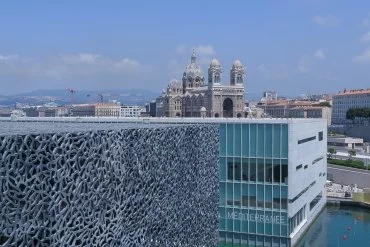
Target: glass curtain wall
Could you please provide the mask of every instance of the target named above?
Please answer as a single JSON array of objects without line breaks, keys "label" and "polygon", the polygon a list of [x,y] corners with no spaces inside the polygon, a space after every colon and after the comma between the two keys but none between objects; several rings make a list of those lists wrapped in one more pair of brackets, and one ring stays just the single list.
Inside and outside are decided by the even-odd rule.
[{"label": "glass curtain wall", "polygon": [[232,244],[243,246],[288,246],[288,235],[287,198],[288,190],[287,186],[288,178],[288,124],[221,123],[220,128],[220,152],[219,175],[220,180],[219,221],[219,236],[220,246]]}]

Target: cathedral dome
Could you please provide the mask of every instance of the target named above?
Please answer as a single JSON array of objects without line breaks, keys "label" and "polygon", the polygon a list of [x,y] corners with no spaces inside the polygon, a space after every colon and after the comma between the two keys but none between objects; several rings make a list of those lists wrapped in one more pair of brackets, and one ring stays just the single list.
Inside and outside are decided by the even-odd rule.
[{"label": "cathedral dome", "polygon": [[214,59],[211,61],[211,65],[209,66],[214,67],[219,67],[220,66],[220,62],[216,59]]},{"label": "cathedral dome", "polygon": [[241,62],[239,60],[236,60],[235,62],[234,60],[233,67],[242,67],[243,66]]},{"label": "cathedral dome", "polygon": [[184,78],[192,80],[198,79],[203,80],[204,76],[203,72],[200,67],[196,63],[196,57],[194,51],[191,57],[191,63],[187,66],[185,68],[183,75]]}]

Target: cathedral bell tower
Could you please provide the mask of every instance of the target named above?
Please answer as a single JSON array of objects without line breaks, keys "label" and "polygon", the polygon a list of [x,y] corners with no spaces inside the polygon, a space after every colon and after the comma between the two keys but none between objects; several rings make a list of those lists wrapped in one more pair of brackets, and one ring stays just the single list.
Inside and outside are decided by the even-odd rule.
[{"label": "cathedral bell tower", "polygon": [[221,77],[222,69],[220,64],[218,60],[217,59],[213,59],[208,70],[208,87],[211,88],[215,85],[220,85],[221,83]]},{"label": "cathedral bell tower", "polygon": [[244,82],[244,75],[245,71],[242,64],[239,60],[236,60],[233,64],[230,73],[230,85],[235,86],[242,86]]}]

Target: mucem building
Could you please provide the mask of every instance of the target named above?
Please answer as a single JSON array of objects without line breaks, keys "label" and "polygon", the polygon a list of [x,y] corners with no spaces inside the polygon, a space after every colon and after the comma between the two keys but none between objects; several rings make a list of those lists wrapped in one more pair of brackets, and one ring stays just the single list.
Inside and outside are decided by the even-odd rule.
[{"label": "mucem building", "polygon": [[[22,135],[1,137],[1,166],[0,170],[1,200],[0,243],[24,243],[24,247],[32,241],[54,241],[58,244],[62,243],[88,245],[109,243],[114,246],[293,246],[307,229],[326,203],[325,185],[326,181],[326,148],[327,136],[325,119],[258,119],[186,118],[108,119],[103,128],[111,131],[90,131],[77,134]],[[132,129],[117,131],[122,121]],[[105,120],[92,118],[85,120],[91,122]],[[84,160],[79,162],[76,154],[81,154]],[[41,157],[29,151],[36,149]],[[57,162],[59,156],[64,158]]]},{"label": "mucem building", "polygon": [[66,123],[0,122],[0,246],[160,246],[217,246],[218,214],[218,178],[217,173],[219,128],[213,125],[133,125],[114,123]]}]

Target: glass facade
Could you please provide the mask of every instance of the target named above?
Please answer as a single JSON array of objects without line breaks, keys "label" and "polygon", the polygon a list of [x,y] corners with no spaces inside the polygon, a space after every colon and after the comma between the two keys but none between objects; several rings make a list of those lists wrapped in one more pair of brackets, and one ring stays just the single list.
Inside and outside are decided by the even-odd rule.
[{"label": "glass facade", "polygon": [[288,191],[288,124],[246,123],[221,123],[220,128],[220,158],[219,169],[220,187],[219,210],[219,238],[220,246],[231,244],[243,246],[289,246],[288,230],[289,222],[287,215]]}]

